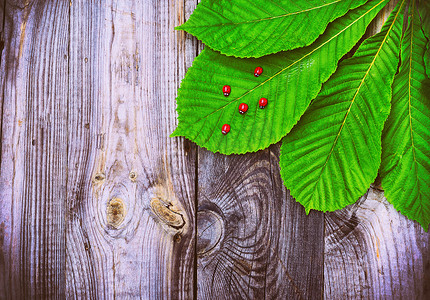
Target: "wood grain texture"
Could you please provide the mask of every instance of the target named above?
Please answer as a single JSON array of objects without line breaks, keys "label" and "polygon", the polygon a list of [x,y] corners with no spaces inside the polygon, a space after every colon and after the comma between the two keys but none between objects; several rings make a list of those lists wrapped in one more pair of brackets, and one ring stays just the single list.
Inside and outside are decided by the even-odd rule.
[{"label": "wood grain texture", "polygon": [[175,98],[180,79],[184,76],[187,58],[195,52],[195,45],[173,30],[182,16],[184,3],[129,1],[106,3],[36,1],[7,4],[6,47],[2,54],[2,141],[1,164],[1,215],[0,298],[12,299],[33,298],[157,298],[192,298],[194,279],[194,203],[195,146],[181,139],[171,139],[167,137],[176,125]]},{"label": "wood grain texture", "polygon": [[1,120],[2,116],[2,110],[4,99],[3,93],[3,89],[5,81],[4,70],[2,67],[3,51],[5,43],[4,24],[5,26],[5,12],[6,4],[5,0],[1,0],[0,3],[0,71],[1,69],[3,75],[0,75],[0,96],[1,94],[0,103],[0,166],[1,164],[1,152],[2,154],[1,146],[2,148],[1,139],[1,132],[2,124]]},{"label": "wood grain texture", "polygon": [[3,1],[0,1],[0,68],[1,66],[2,52],[4,48],[4,36],[3,31],[5,20],[5,4],[6,4],[5,0],[1,0]]},{"label": "wood grain texture", "polygon": [[68,27],[69,9],[66,2],[52,2],[48,5],[42,1],[7,1],[5,11],[5,26],[4,30],[5,46],[2,55],[1,75],[2,89],[2,109],[0,187],[0,213],[1,247],[0,270],[0,295],[8,299],[63,298],[65,294],[65,234],[65,216],[64,201],[66,193],[67,153],[67,107],[68,93],[67,58],[69,36]]},{"label": "wood grain texture", "polygon": [[154,299],[189,299],[193,298],[194,268],[195,147],[181,139],[168,138],[176,125],[175,99],[180,80],[184,75],[187,57],[196,50],[174,27],[178,25],[184,10],[184,2],[163,0],[155,1],[106,1],[91,4],[84,0],[71,2],[70,88],[69,147],[68,203],[67,250],[67,297],[72,298],[126,299],[131,298]]},{"label": "wood grain texture", "polygon": [[198,295],[199,299],[303,299],[321,299],[323,291],[324,218],[322,212],[313,212],[307,217],[304,208],[291,197],[282,184],[279,171],[279,145],[274,145],[268,149],[253,154],[225,156],[199,149],[198,198],[197,228],[198,232],[197,239],[198,264],[197,269]]},{"label": "wood grain texture", "polygon": [[409,220],[394,209],[385,199],[382,191],[372,188],[358,202],[340,211],[327,214],[325,238],[326,242],[324,271],[325,277],[325,299],[430,299],[430,253],[429,249],[430,235],[424,231],[418,223]]}]

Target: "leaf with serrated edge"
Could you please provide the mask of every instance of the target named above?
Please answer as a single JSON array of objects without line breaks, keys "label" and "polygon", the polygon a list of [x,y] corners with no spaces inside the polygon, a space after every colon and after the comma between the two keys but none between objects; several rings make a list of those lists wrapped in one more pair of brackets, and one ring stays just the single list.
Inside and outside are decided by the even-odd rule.
[{"label": "leaf with serrated edge", "polygon": [[400,38],[402,30],[402,8],[407,0],[401,0],[384,25],[380,33],[364,41],[352,58],[342,61],[336,73],[324,84],[320,93],[295,127],[283,140],[280,159],[281,175],[292,196],[305,207],[307,213],[311,209],[326,211],[334,211],[353,203],[364,194],[377,175],[381,157],[381,133],[390,108],[391,86],[397,68]]},{"label": "leaf with serrated edge", "polygon": [[328,23],[345,14],[349,9],[353,9],[365,3],[367,0],[332,0],[328,1],[314,0],[301,1],[285,0],[281,1],[277,0],[201,0],[187,22],[176,28],[191,33],[211,48],[227,55],[239,57],[260,57],[266,55],[309,45],[326,29]]},{"label": "leaf with serrated edge", "polygon": [[[428,41],[430,40],[430,1],[426,0],[422,0],[418,2],[418,10],[421,24],[421,28],[424,32],[424,34],[426,37]],[[430,42],[429,42],[428,42],[426,46],[426,50],[424,54],[424,61],[427,77],[429,77],[430,79]]]},{"label": "leaf with serrated edge", "polygon": [[422,1],[418,1],[417,6],[418,12],[418,16],[420,20],[420,26],[424,32],[425,36],[429,39],[430,39],[430,1],[426,0],[420,0]]},{"label": "leaf with serrated edge", "polygon": [[[211,151],[226,154],[251,152],[263,149],[276,142],[288,133],[320,90],[322,84],[336,69],[338,60],[353,47],[363,34],[367,26],[388,0],[372,0],[330,24],[326,32],[311,46],[256,59],[242,59],[227,57],[207,48],[196,58],[181,84],[177,99],[179,126],[171,136],[184,136]],[[244,115],[239,114],[238,107],[241,102],[248,104],[250,110]],[[258,102],[261,97],[268,98],[268,106],[264,109],[258,108]],[[231,124],[231,131],[226,135],[221,134],[221,128],[224,123]],[[222,87],[227,84],[231,86],[231,95],[224,97]],[[258,65],[264,68],[261,76],[254,78],[254,70]]]},{"label": "leaf with serrated edge", "polygon": [[401,53],[401,65],[399,71],[394,80],[391,112],[384,127],[382,142],[382,159],[380,173],[382,180],[382,186],[388,201],[398,210],[411,219],[417,220],[427,232],[430,221],[430,81],[425,74],[423,57],[426,50],[426,39],[420,27],[420,22],[415,0],[410,4],[409,25],[402,40]]}]

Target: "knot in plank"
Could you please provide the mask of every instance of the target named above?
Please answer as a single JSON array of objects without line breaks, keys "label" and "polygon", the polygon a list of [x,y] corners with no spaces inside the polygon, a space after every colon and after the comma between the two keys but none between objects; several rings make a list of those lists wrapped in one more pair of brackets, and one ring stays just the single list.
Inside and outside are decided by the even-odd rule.
[{"label": "knot in plank", "polygon": [[223,220],[219,214],[211,210],[202,210],[197,213],[197,255],[202,256],[206,255],[210,253],[219,245],[222,238],[224,234],[224,224]]},{"label": "knot in plank", "polygon": [[150,204],[151,208],[151,209],[158,218],[160,220],[164,223],[171,227],[175,229],[181,229],[185,224],[184,218],[183,218],[182,214],[181,214],[170,209],[169,206],[164,203],[164,202],[157,198],[153,198]]},{"label": "knot in plank", "polygon": [[126,214],[126,210],[125,205],[122,199],[118,198],[114,198],[109,201],[109,202],[107,206],[107,225],[116,229],[121,225],[124,220]]}]

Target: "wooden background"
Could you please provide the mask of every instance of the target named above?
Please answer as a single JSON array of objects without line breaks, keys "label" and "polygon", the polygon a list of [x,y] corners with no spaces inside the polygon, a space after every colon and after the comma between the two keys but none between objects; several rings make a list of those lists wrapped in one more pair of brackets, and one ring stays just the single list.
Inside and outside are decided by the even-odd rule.
[{"label": "wooden background", "polygon": [[[151,0],[59,1],[0,0],[1,59],[0,64],[0,154],[0,299],[70,298],[103,299],[322,299],[430,299],[430,236],[419,225],[396,212],[378,189],[372,188],[357,203],[337,212],[324,214],[313,210],[307,217],[303,207],[294,201],[282,184],[279,173],[279,143],[257,153],[238,156],[225,156],[211,153],[182,138],[169,138],[177,123],[175,97],[181,80],[202,46],[196,39],[173,28],[187,20],[198,0]],[[393,2],[372,25],[371,31],[376,32],[392,7]]]}]

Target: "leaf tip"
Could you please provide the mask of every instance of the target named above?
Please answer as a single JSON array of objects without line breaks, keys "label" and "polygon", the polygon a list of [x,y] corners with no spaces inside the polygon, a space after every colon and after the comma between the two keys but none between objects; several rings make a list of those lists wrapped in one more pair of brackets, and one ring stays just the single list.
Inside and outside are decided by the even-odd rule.
[{"label": "leaf tip", "polygon": [[180,25],[175,27],[174,29],[177,30],[181,30],[185,31],[187,27],[187,22],[184,23]]},{"label": "leaf tip", "polygon": [[174,137],[183,136],[180,131],[179,126],[168,136],[170,137]]}]

